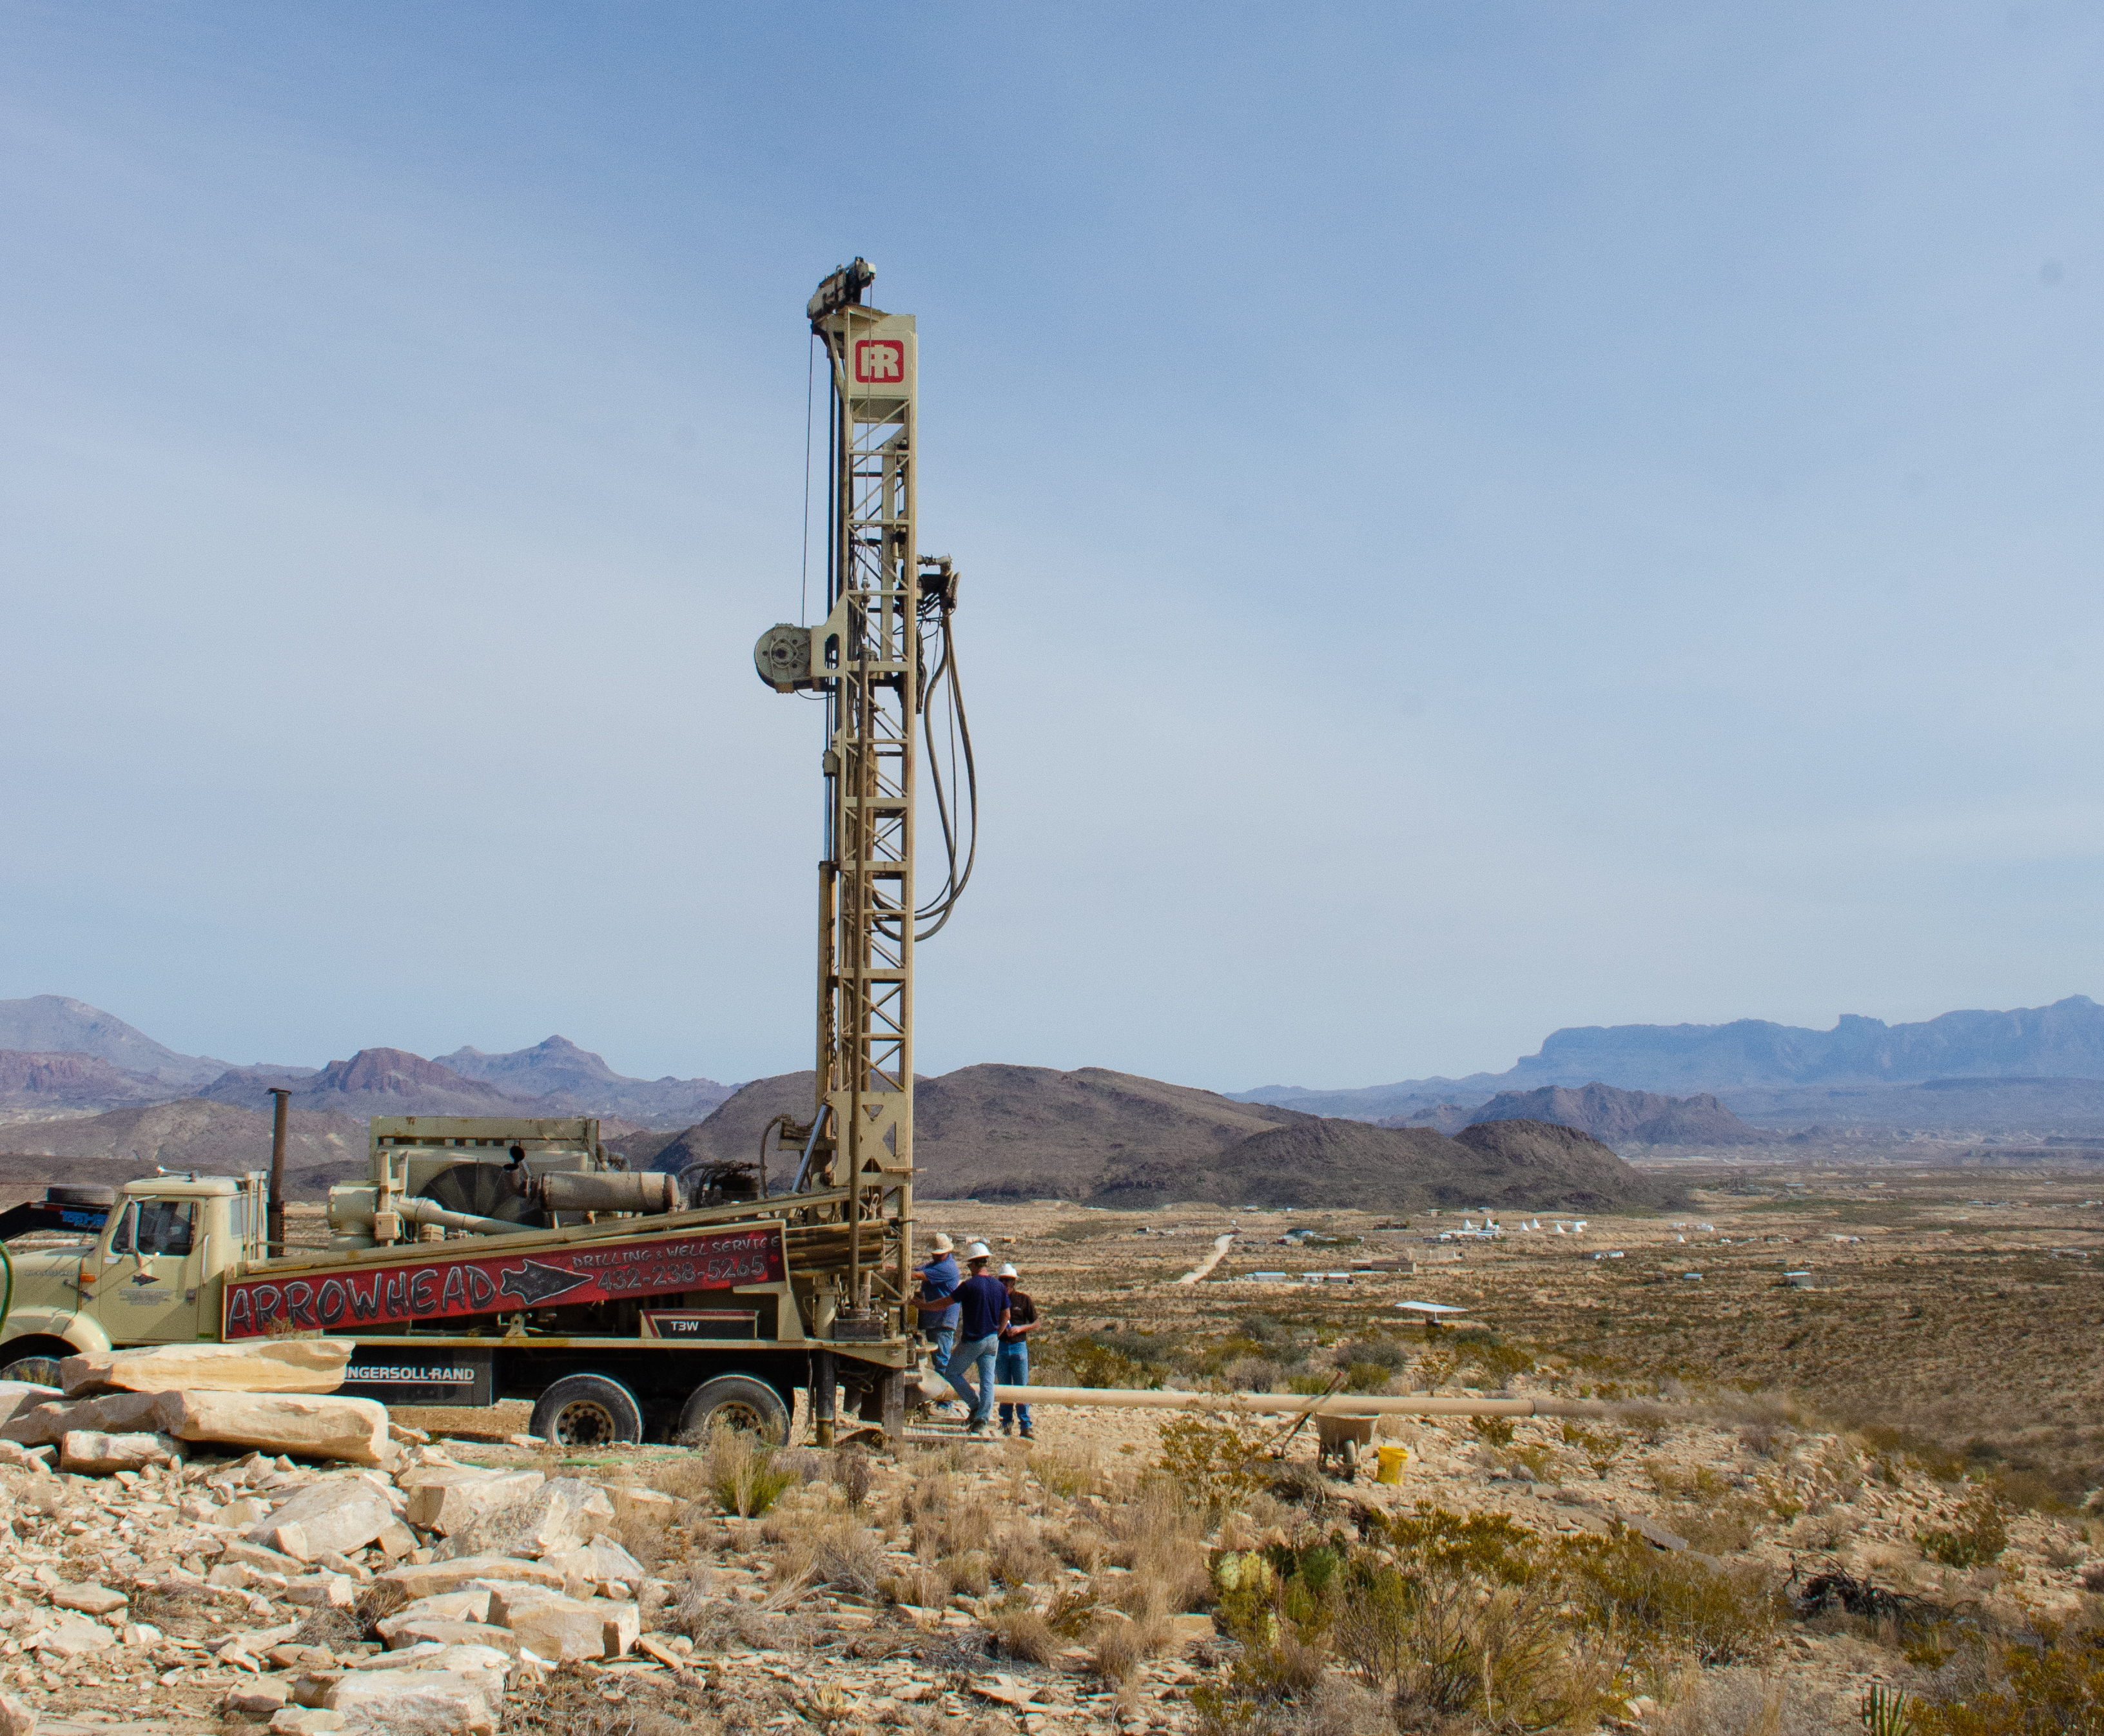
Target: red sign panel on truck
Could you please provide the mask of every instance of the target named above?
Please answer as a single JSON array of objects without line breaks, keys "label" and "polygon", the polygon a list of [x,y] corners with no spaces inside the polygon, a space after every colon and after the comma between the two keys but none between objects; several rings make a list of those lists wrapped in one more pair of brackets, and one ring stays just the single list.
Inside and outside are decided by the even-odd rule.
[{"label": "red sign panel on truck", "polygon": [[769,1225],[613,1243],[589,1242],[527,1252],[486,1252],[488,1240],[470,1244],[479,1251],[452,1256],[406,1256],[403,1260],[284,1277],[252,1276],[230,1280],[226,1287],[223,1337],[231,1341],[288,1329],[381,1330],[411,1323],[779,1282],[787,1270],[781,1225]]}]

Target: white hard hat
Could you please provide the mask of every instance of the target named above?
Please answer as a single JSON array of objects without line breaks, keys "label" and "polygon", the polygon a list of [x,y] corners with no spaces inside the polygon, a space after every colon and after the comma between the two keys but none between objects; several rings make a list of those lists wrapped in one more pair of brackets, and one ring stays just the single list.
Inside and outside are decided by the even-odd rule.
[{"label": "white hard hat", "polygon": [[969,1245],[966,1250],[967,1261],[991,1259],[991,1250],[983,1242],[974,1241]]},{"label": "white hard hat", "polygon": [[1004,1263],[997,1270],[996,1275],[1003,1279],[1019,1277],[1018,1268],[1012,1263]]}]

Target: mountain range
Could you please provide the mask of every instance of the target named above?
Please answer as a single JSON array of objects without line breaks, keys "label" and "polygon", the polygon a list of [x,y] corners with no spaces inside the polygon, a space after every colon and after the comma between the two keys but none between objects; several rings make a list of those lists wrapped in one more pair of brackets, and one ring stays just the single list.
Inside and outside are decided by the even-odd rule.
[{"label": "mountain range", "polygon": [[2080,994],[2035,1009],[1955,1011],[1919,1023],[1895,1024],[1845,1014],[1829,1032],[1746,1019],[1726,1024],[1563,1028],[1504,1073],[1405,1080],[1383,1086],[1329,1091],[1277,1085],[1230,1094],[1237,1098],[1327,1115],[1406,1122],[1478,1096],[1603,1083],[1634,1092],[1714,1096],[1727,1109],[1788,1127],[1821,1123],[1943,1128],[2052,1126],[2067,1108],[2071,1084],[2104,1080],[2104,1006]]},{"label": "mountain range", "polygon": [[[1672,1190],[1633,1169],[1604,1145],[1577,1130],[1521,1121],[1468,1129],[1458,1140],[1429,1127],[1386,1128],[1235,1100],[1216,1093],[1092,1067],[1068,1072],[990,1063],[916,1082],[916,1186],[928,1197],[994,1200],[1063,1198],[1117,1207],[1180,1202],[1407,1211],[1439,1206],[1588,1211],[1670,1203]],[[808,1071],[751,1082],[704,1122],[669,1140],[640,1134],[620,1142],[631,1164],[677,1172],[725,1162],[757,1163],[761,1134],[778,1114],[809,1115],[814,1076]],[[778,1189],[792,1181],[798,1153],[770,1153],[768,1180]]]},{"label": "mountain range", "polygon": [[0,1121],[42,1121],[191,1098],[268,1111],[274,1086],[289,1089],[291,1107],[309,1113],[364,1118],[377,1113],[600,1116],[611,1134],[640,1127],[684,1128],[729,1097],[733,1088],[706,1078],[643,1080],[619,1075],[599,1056],[557,1035],[524,1051],[490,1055],[468,1046],[435,1061],[398,1049],[372,1047],[321,1069],[263,1064],[243,1067],[172,1051],[113,1015],[68,997],[42,996],[0,1002]]}]

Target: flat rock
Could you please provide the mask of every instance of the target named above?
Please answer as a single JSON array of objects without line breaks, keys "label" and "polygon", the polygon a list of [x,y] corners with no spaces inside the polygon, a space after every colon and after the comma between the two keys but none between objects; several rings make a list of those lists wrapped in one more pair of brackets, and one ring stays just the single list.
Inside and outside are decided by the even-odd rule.
[{"label": "flat rock", "polygon": [[[25,1703],[12,1694],[0,1693],[0,1736],[34,1736],[38,1720],[37,1712]],[[4,1383],[10,1385],[19,1385],[23,1383]]]},{"label": "flat rock", "polygon": [[118,1636],[109,1627],[80,1614],[67,1612],[29,1640],[37,1650],[67,1657],[77,1657],[90,1652],[103,1650],[118,1643]]},{"label": "flat rock", "polygon": [[394,1618],[378,1626],[389,1649],[402,1649],[421,1644],[485,1645],[515,1658],[521,1647],[520,1637],[507,1628],[470,1620],[448,1620],[424,1617],[405,1619]]},{"label": "flat rock", "polygon": [[419,1622],[488,1624],[492,1591],[486,1585],[421,1598],[399,1609],[375,1624],[375,1630],[393,1649],[394,1632],[401,1624]]},{"label": "flat rock", "polygon": [[180,1444],[169,1436],[158,1433],[111,1433],[76,1429],[65,1431],[60,1439],[60,1468],[68,1473],[107,1476],[118,1470],[134,1470],[172,1463],[180,1455]]},{"label": "flat rock", "polygon": [[302,1607],[348,1610],[356,1604],[356,1584],[348,1575],[337,1573],[322,1573],[292,1578],[278,1595],[283,1601]]},{"label": "flat rock", "polygon": [[394,1449],[388,1438],[386,1408],[376,1400],[295,1394],[182,1390],[158,1394],[152,1414],[159,1428],[182,1440],[250,1447],[268,1453],[337,1459],[359,1465],[380,1466]]},{"label": "flat rock", "polygon": [[342,1713],[323,1708],[287,1705],[272,1716],[269,1727],[270,1736],[327,1736],[345,1729],[348,1721]]},{"label": "flat rock", "polygon": [[130,1432],[153,1421],[156,1394],[123,1393],[74,1401],[48,1400],[18,1410],[0,1430],[0,1437],[25,1445],[58,1444],[68,1431]]},{"label": "flat rock", "polygon": [[354,1344],[350,1340],[283,1338],[237,1343],[191,1343],[82,1354],[63,1359],[60,1379],[69,1397],[110,1389],[138,1392],[199,1391],[251,1393],[328,1394],[340,1387]]},{"label": "flat rock", "polygon": [[564,1573],[566,1587],[579,1596],[590,1594],[582,1587],[600,1587],[617,1582],[634,1589],[648,1575],[643,1566],[622,1544],[602,1533],[586,1544],[559,1555],[542,1558]]},{"label": "flat rock", "polygon": [[129,1600],[126,1594],[94,1582],[62,1584],[51,1591],[49,1600],[54,1607],[97,1617],[106,1615],[126,1606]]},{"label": "flat rock", "polygon": [[542,1584],[559,1591],[564,1582],[560,1572],[541,1562],[500,1555],[462,1556],[418,1565],[408,1564],[390,1569],[377,1577],[379,1583],[399,1585],[412,1601],[460,1590],[475,1580]]},{"label": "flat rock", "polygon": [[[371,1544],[394,1518],[393,1506],[374,1485],[357,1476],[331,1477],[302,1488],[248,1535],[252,1542],[268,1545],[302,1560],[311,1560],[322,1551],[345,1555]],[[296,1528],[297,1537],[279,1542],[275,1535],[288,1528]],[[287,1542],[298,1542],[301,1548],[286,1547]]]},{"label": "flat rock", "polygon": [[602,1488],[573,1477],[549,1479],[521,1499],[484,1514],[441,1544],[435,1553],[436,1559],[491,1552],[535,1558],[561,1554],[581,1546],[589,1537],[604,1529],[615,1519],[613,1502]]},{"label": "flat rock", "polygon": [[565,1663],[587,1659],[608,1660],[622,1657],[640,1634],[640,1611],[635,1603],[578,1598],[530,1587],[519,1591],[506,1586],[493,1592],[489,1620],[515,1634],[524,1647],[545,1661]]},{"label": "flat rock", "polygon": [[403,1730],[415,1730],[421,1736],[491,1736],[496,1728],[496,1716],[478,1681],[441,1669],[405,1668],[350,1671],[326,1692],[323,1707],[342,1716],[338,1728],[353,1736],[396,1736]]},{"label": "flat rock", "polygon": [[287,1703],[285,1683],[260,1680],[251,1684],[239,1685],[228,1693],[223,1707],[226,1711],[250,1716],[271,1716]]},{"label": "flat rock", "polygon": [[409,1491],[404,1516],[408,1524],[447,1536],[463,1530],[482,1515],[526,1500],[546,1483],[545,1474],[537,1470],[498,1472],[470,1467],[433,1468],[424,1472]]},{"label": "flat rock", "polygon": [[1656,1547],[1669,1551],[1683,1551],[1689,1547],[1687,1542],[1656,1522],[1638,1515],[1622,1515],[1621,1522]]}]

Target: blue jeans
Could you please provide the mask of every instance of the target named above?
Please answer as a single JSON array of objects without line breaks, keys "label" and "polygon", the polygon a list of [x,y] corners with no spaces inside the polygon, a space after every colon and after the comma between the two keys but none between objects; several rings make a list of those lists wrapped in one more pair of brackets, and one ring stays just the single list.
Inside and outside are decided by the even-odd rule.
[{"label": "blue jeans", "polygon": [[[952,1325],[933,1328],[934,1351],[932,1363],[937,1372],[947,1379],[947,1367],[956,1337],[956,1328]],[[947,1401],[943,1401],[943,1408],[947,1408]]]},{"label": "blue jeans", "polygon": [[[1029,1381],[1028,1341],[1019,1339],[1000,1342],[996,1364],[996,1379],[998,1386],[1027,1386]],[[1027,1432],[1032,1426],[1028,1404],[1012,1405],[1005,1402],[999,1406],[1000,1419],[1005,1428],[1014,1420],[1019,1420],[1022,1428]]]},{"label": "blue jeans", "polygon": [[[991,1421],[993,1411],[992,1393],[996,1359],[1000,1341],[996,1334],[977,1340],[959,1341],[938,1372],[970,1404],[970,1424],[979,1427]],[[976,1368],[976,1383],[970,1377]]]}]

